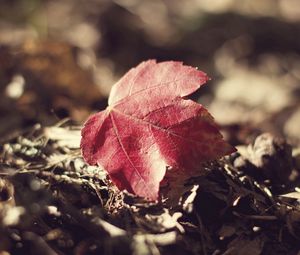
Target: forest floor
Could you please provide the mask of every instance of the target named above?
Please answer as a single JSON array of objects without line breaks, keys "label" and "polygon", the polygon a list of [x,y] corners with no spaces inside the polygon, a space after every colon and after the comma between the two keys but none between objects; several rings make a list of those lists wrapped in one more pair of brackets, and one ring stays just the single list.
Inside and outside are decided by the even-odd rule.
[{"label": "forest floor", "polygon": [[[115,1],[104,1],[60,0],[42,1],[2,0],[0,11],[0,255],[29,254],[70,254],[81,255],[85,254],[184,255],[260,255],[300,255],[300,249],[300,55],[300,36],[299,3],[295,1],[240,1],[212,1],[192,1],[187,5],[182,5],[182,1]],[[185,192],[176,203],[164,199],[153,204],[126,192],[119,192],[101,168],[87,165],[82,159],[79,146],[81,125],[91,113],[105,108],[110,87],[128,70],[142,61],[154,58],[158,60],[177,60],[206,72],[213,79],[191,98],[203,104],[215,118],[226,140],[238,149],[236,153],[205,165],[206,173],[189,179],[185,184]],[[151,21],[147,19],[150,10]]]},{"label": "forest floor", "polygon": [[266,133],[258,136],[253,144],[238,146],[240,151],[220,160],[206,165],[207,174],[191,178],[186,184],[186,191],[177,204],[171,204],[166,200],[155,203],[151,203],[127,193],[118,191],[115,186],[111,183],[102,169],[87,165],[82,159],[79,147],[80,135],[80,127],[59,123],[58,125],[46,127],[39,125],[11,137],[1,145],[0,212],[1,217],[0,238],[0,246],[1,254],[111,254],[229,254],[299,254],[300,222],[300,210],[299,206],[300,194],[299,186],[300,152],[281,139]]}]

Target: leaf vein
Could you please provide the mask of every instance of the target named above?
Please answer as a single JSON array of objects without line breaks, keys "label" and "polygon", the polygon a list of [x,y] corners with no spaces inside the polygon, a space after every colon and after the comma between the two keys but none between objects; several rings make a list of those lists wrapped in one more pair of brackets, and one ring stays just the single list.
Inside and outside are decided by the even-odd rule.
[{"label": "leaf vein", "polygon": [[110,117],[112,122],[113,128],[114,131],[120,145],[126,157],[133,168],[142,181],[145,183],[145,187],[149,193],[150,192],[151,192],[146,184],[147,184],[143,177],[142,177],[140,173],[131,160],[123,144],[119,135],[119,133],[113,117],[112,114],[109,114]]}]

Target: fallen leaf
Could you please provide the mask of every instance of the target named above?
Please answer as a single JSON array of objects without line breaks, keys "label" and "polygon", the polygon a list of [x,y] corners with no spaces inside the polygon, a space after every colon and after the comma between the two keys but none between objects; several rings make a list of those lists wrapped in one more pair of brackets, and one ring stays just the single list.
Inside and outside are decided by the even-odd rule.
[{"label": "fallen leaf", "polygon": [[158,63],[154,60],[149,60],[132,69],[112,87],[107,109],[91,116],[85,124],[82,130],[81,148],[84,159],[90,164],[102,166],[108,172],[110,177],[120,190],[124,189],[137,195],[153,200],[158,198],[159,185],[165,175],[167,166],[183,169],[182,171],[187,171],[199,167],[203,162],[215,159],[233,152],[234,148],[224,141],[212,117],[204,107],[186,97],[201,87],[208,79],[206,74],[194,68],[184,65],[180,62],[171,61]]}]

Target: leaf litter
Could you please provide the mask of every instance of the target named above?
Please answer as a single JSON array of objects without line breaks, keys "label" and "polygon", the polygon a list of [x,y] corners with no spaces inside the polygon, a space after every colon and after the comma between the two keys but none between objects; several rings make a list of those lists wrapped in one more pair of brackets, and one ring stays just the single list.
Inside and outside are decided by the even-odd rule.
[{"label": "leaf litter", "polygon": [[[296,254],[300,248],[299,242],[300,234],[299,189],[299,181],[295,178],[287,183],[285,174],[278,174],[278,171],[287,171],[286,164],[291,165],[291,173],[299,171],[291,147],[286,144],[284,140],[279,140],[282,147],[278,146],[278,139],[268,134],[263,134],[252,144],[248,145],[248,154],[244,153],[242,149],[232,155],[205,165],[208,174],[190,178],[186,183],[185,192],[177,204],[171,204],[164,200],[154,203],[133,195],[125,191],[119,191],[107,177],[106,172],[99,167],[86,165],[80,154],[78,133],[81,128],[66,123],[61,126],[42,127],[38,125],[18,136],[10,139],[1,145],[0,212],[1,217],[0,230],[0,249],[3,254],[162,254]],[[284,161],[281,168],[276,169],[277,180],[263,174],[257,178],[257,172],[249,170],[253,166],[236,164],[240,161],[248,161],[255,166],[255,170],[269,173],[273,169],[272,165],[255,165],[253,159],[254,154],[259,162],[260,157],[267,158],[273,157]],[[249,151],[259,147],[263,154],[255,153],[249,157]],[[287,155],[279,159],[278,153]]]},{"label": "leaf litter", "polygon": [[[260,18],[249,19],[249,15],[241,15],[240,11],[237,11],[235,4],[230,7],[235,12],[228,15],[226,14],[227,8],[225,12],[221,11],[221,15],[213,15],[213,19],[206,19],[204,26],[196,30],[192,30],[183,36],[183,40],[176,41],[173,49],[179,49],[176,54],[179,53],[178,59],[186,59],[186,62],[199,63],[211,62],[213,57],[217,66],[218,72],[225,76],[225,80],[238,81],[235,87],[245,84],[249,87],[249,78],[252,78],[252,71],[263,69],[269,73],[264,73],[265,76],[272,78],[272,86],[268,86],[271,92],[266,94],[269,95],[284,86],[288,87],[291,84],[298,84],[297,76],[299,78],[299,62],[297,58],[297,50],[299,52],[299,44],[295,44],[293,35],[298,33],[289,33],[298,30],[297,23],[286,23],[279,17],[270,20],[269,18],[264,23],[265,19],[262,17],[267,16],[261,11],[261,4],[256,6],[256,14],[255,11],[250,16],[259,14]],[[275,201],[279,208],[280,217],[269,211],[269,215],[256,215],[247,209],[242,213],[250,219],[263,219],[273,221],[274,234],[269,232],[270,239],[275,241],[262,249],[264,254],[297,254],[298,246],[289,240],[291,233],[286,231],[286,226],[289,226],[290,230],[293,225],[295,227],[297,222],[289,215],[289,224],[286,224],[285,216],[283,218],[282,215],[286,215],[287,208],[291,216],[293,213],[297,215],[298,209],[298,203],[295,198],[289,196],[297,196],[299,184],[298,180],[298,171],[294,171],[300,168],[299,148],[293,148],[293,169],[289,178],[291,183],[286,183],[282,190],[280,178],[278,180],[276,185],[277,192],[273,186],[274,177],[269,183],[268,180],[263,179],[267,177],[257,180],[257,171],[247,171],[248,166],[250,168],[249,164],[243,166],[243,168],[238,168],[238,164],[232,168],[232,164],[237,164],[234,157],[230,159],[229,163],[220,170],[224,171],[226,176],[232,177],[234,180],[237,180],[232,173],[238,172],[238,178],[240,178],[244,185],[241,185],[239,181],[230,181],[230,178],[226,178],[230,187],[233,186],[234,190],[239,190],[241,193],[236,192],[229,192],[229,194],[236,195],[231,197],[232,203],[242,208],[250,204],[252,208],[254,201],[246,202],[244,197],[252,193],[254,189],[254,193],[259,202],[261,200],[264,205],[264,199],[271,199],[279,193],[280,199],[278,202],[277,199]],[[139,40],[141,20],[138,18],[145,13],[139,12],[141,3],[132,9],[128,10],[128,6],[122,5],[122,8],[119,8],[120,0],[117,6],[112,5],[105,9],[103,17],[96,15],[94,5],[88,6],[83,10],[80,8],[80,4],[77,11],[72,14],[71,22],[79,24],[78,19],[85,21],[87,16],[89,21],[92,24],[93,20],[98,21],[100,17],[101,24],[99,32],[108,31],[108,36],[101,38],[101,50],[97,53],[97,57],[108,56],[111,60],[103,62],[103,59],[100,60],[101,66],[107,69],[107,65],[112,63],[117,66],[117,69],[122,72],[144,57],[145,52],[157,52],[153,55],[159,55],[164,58],[170,58],[168,50],[166,55],[165,47],[153,47],[153,44],[148,42],[142,35],[142,43],[139,44],[138,47],[134,47],[135,53],[138,52],[138,54],[132,54],[132,38]],[[218,123],[221,123],[220,116],[227,122],[231,119],[236,120],[226,128],[232,131],[231,138],[247,147],[248,142],[245,141],[253,138],[253,131],[259,134],[261,130],[273,130],[274,133],[283,133],[290,138],[292,134],[293,140],[292,142],[299,141],[299,128],[298,129],[299,118],[293,108],[299,107],[299,105],[291,99],[297,95],[297,86],[286,96],[286,93],[283,93],[288,100],[282,100],[282,93],[279,93],[280,100],[273,100],[272,103],[281,105],[283,101],[289,106],[279,110],[279,112],[274,113],[265,112],[261,105],[256,105],[257,111],[252,112],[251,109],[244,107],[244,101],[240,102],[241,104],[236,104],[231,101],[222,102],[223,94],[220,93],[220,97],[213,101],[219,107],[216,107],[219,113],[219,119],[215,112],[212,111],[214,116],[217,117]],[[25,93],[25,97],[21,97],[17,107],[10,101],[3,103],[8,100],[1,100],[0,103],[4,110],[1,111],[2,124],[0,132],[3,133],[3,129],[11,134],[12,128],[21,127],[22,132],[18,133],[30,141],[35,140],[29,132],[23,132],[24,125],[22,121],[25,117],[27,125],[32,125],[32,117],[29,119],[31,122],[28,122],[28,116],[34,116],[31,111],[36,110],[40,113],[42,110],[40,106],[48,102],[47,109],[49,109],[49,90],[44,88],[37,91],[41,91],[42,93],[36,93],[36,89],[29,90],[30,93]],[[53,145],[60,139],[53,137],[50,139],[53,146],[51,149],[54,158],[57,156],[59,158],[46,167],[45,164],[40,162],[41,159],[35,158],[35,153],[33,153],[37,149],[40,150],[36,144],[32,151],[21,157],[22,153],[19,152],[15,155],[15,151],[11,151],[12,160],[6,163],[5,159],[3,165],[1,164],[1,172],[6,172],[6,177],[1,178],[4,182],[1,187],[6,187],[1,192],[1,201],[6,201],[6,205],[15,201],[15,199],[7,199],[13,197],[15,185],[11,183],[12,180],[7,173],[13,174],[18,171],[24,171],[24,165],[34,163],[36,169],[43,171],[45,175],[47,171],[52,171],[55,165],[57,165],[64,157],[69,157],[69,152],[66,150],[68,146],[59,149],[59,146]],[[43,237],[41,233],[35,229],[31,228],[28,229],[32,232],[25,234],[26,228],[22,228],[18,224],[8,230],[11,235],[6,235],[12,239],[6,239],[6,242],[0,242],[0,246],[9,246],[12,249],[16,250],[15,245],[19,241],[18,246],[23,249],[17,253],[30,254],[29,249],[22,248],[24,241],[20,239],[21,234],[30,240],[37,240],[42,251],[37,254],[55,253],[63,254],[62,247],[64,247],[62,240],[59,246],[51,244],[67,229],[58,224],[52,225],[47,223],[46,227],[51,226],[44,233],[47,232]],[[40,79],[41,73],[43,77],[45,74],[56,81],[50,82],[50,86],[62,84],[64,79],[62,81],[56,79],[56,71],[61,72],[61,66],[52,63],[67,63],[69,58],[67,57],[65,62],[60,60],[56,61],[56,55],[49,54],[49,47],[45,47],[45,54],[41,54],[37,52],[27,57],[26,62],[22,61],[21,68],[26,72],[26,76],[23,77],[31,81],[26,84],[36,84],[38,87],[49,84],[47,80]],[[188,254],[203,253],[212,254],[224,253],[236,253],[236,250],[229,249],[226,239],[221,245],[214,240],[220,240],[214,238],[216,235],[210,231],[208,233],[208,225],[206,223],[206,217],[199,218],[199,225],[194,221],[182,219],[189,218],[184,212],[184,216],[180,218],[180,225],[184,225],[185,231],[199,229],[202,231],[200,235],[196,235],[197,242],[189,243]],[[201,190],[199,184],[197,184],[198,180],[194,180],[190,182],[193,184],[193,190],[190,193],[185,194],[182,205],[185,211],[188,210],[191,214],[195,198],[199,193],[209,190],[201,198],[208,196],[214,190],[214,195],[224,200],[224,193],[227,189],[224,188],[224,180],[218,179],[219,177],[213,179],[210,173],[209,178],[201,178],[201,182],[204,185]],[[61,97],[51,96],[50,108],[63,109],[60,111],[59,117],[67,116],[64,113],[70,111],[73,120],[74,118],[78,120],[80,116],[89,113],[91,109],[78,111],[73,109],[78,107],[78,100],[74,101],[74,104],[64,103],[66,101],[65,95],[63,93],[64,100],[61,100]],[[229,218],[223,217],[227,222],[221,224],[224,230],[217,235],[232,237],[234,234],[241,236],[241,232],[248,228],[246,218],[238,221],[235,216]],[[70,173],[74,174],[73,164],[76,164],[75,169],[87,168],[80,157],[73,160],[69,160],[70,165],[60,167],[60,171],[66,169],[66,172],[54,172],[56,175],[54,183],[61,178],[66,180],[68,177],[70,182]],[[89,87],[83,91],[76,89],[76,91],[80,91],[79,96],[82,97],[82,92],[88,92],[94,91],[89,85],[93,84],[85,78],[82,80],[81,78],[77,79],[76,75],[81,72],[71,66],[71,68],[64,66],[64,74],[66,71],[71,73],[72,81],[70,81],[67,87],[72,88],[74,83],[77,83],[78,79],[81,88]],[[161,44],[161,35],[171,37],[168,39],[173,40],[173,38],[167,30],[176,32],[176,25],[167,22],[170,21],[167,17],[169,12],[164,12],[164,21],[159,23],[165,24],[168,23],[168,26],[162,26],[164,29],[162,31],[167,31],[167,33],[153,33],[150,31],[151,41],[158,42],[158,45],[169,47],[169,44]],[[253,244],[254,248],[260,245],[261,242],[255,241],[261,238],[252,237],[252,230],[240,238],[233,239],[237,241],[231,243],[231,247],[242,248],[247,242]],[[56,19],[59,6],[65,6],[66,1],[59,1],[58,8],[53,8],[51,17],[56,17],[48,20],[52,22],[59,24],[60,30],[66,28],[61,31],[72,31],[71,34],[73,36],[74,29],[70,30],[70,23],[57,22],[62,19]],[[40,56],[49,54],[51,59],[54,57],[54,62],[48,61],[48,68],[42,73],[39,70],[34,70],[31,63],[35,61],[38,63]],[[19,27],[9,26],[4,29],[4,33],[7,34],[13,44],[20,43],[20,38],[11,37],[12,31],[22,31],[22,37],[24,37],[23,32],[26,30],[26,37],[28,37],[28,26],[21,30],[15,28]],[[138,207],[135,210],[141,210],[144,201],[129,196],[121,197],[121,199],[111,200],[110,206],[116,202],[125,200]],[[239,31],[247,31],[247,35],[239,36],[232,41],[232,33],[225,33],[221,36],[213,28],[221,22],[224,28],[223,31],[233,31],[234,34],[239,34]],[[94,245],[88,240],[82,238],[82,244],[78,245],[76,252],[78,254],[86,253],[86,247]],[[14,20],[19,13],[11,12],[11,5],[3,5],[5,16],[8,16]],[[17,146],[14,150],[19,151],[21,140],[17,141],[16,138],[6,139],[6,144]],[[18,202],[16,207],[14,206],[12,212],[18,212],[10,215],[18,215],[18,213],[27,216],[28,212],[23,214],[22,203]],[[62,209],[59,211],[56,206],[50,206],[47,209],[51,215],[60,217]],[[4,54],[4,68],[0,72],[5,74],[5,69],[12,70],[9,66],[11,61],[8,61]],[[138,243],[144,244],[145,242],[150,245],[150,241],[146,241],[143,233],[137,236],[136,240],[140,240]],[[111,225],[122,226],[109,215],[105,219],[106,222],[111,222]],[[209,249],[207,245],[203,250],[201,248],[200,239],[202,243],[207,240],[207,243],[213,243],[213,248]],[[257,233],[265,229],[270,229],[266,227],[256,226],[253,227],[254,232]],[[261,40],[261,34],[269,30],[267,44],[265,40]],[[236,41],[242,38],[242,41],[247,37],[251,45],[245,43],[236,44]],[[6,85],[11,80],[10,75],[14,74],[10,70],[8,80],[6,75],[3,77]],[[97,254],[114,254],[108,249],[99,251]],[[272,5],[267,6],[268,12],[276,9],[278,7],[272,3]],[[247,157],[245,154],[241,157],[237,153],[236,158],[239,158],[240,161],[246,161]],[[178,9],[181,16],[188,15],[189,18],[190,12],[182,12],[181,8]],[[103,81],[107,75],[103,75],[100,69],[96,69]],[[276,41],[280,42],[280,49],[277,47],[269,48],[275,41],[275,46],[277,45]],[[151,253],[158,253],[154,245],[151,246]],[[163,248],[157,246],[160,253],[167,253]],[[285,19],[290,16],[291,12],[286,12],[284,8]],[[277,57],[276,61],[264,61],[265,59]],[[240,91],[242,94],[238,94],[235,99],[244,97],[243,91]],[[244,79],[237,80],[236,74],[242,75]],[[49,114],[43,119],[49,121],[52,116]],[[170,19],[178,23],[178,15],[175,13],[175,19]],[[100,172],[96,167],[90,170],[95,172],[95,174]],[[142,5],[148,2],[151,8],[152,1],[142,1]],[[295,60],[295,65],[290,64],[291,56]],[[72,181],[81,181],[81,179],[73,176]],[[12,8],[16,11],[20,9],[17,4]],[[284,132],[275,132],[281,130],[281,125],[284,125]],[[253,81],[251,88],[261,79]],[[39,115],[38,120],[34,119],[34,122],[43,121]],[[222,49],[231,46],[226,52],[222,52]],[[88,81],[86,86],[82,86],[82,81]],[[14,158],[18,159],[18,164],[14,165]],[[161,237],[155,233],[153,234],[158,240]],[[246,118],[246,124],[241,125],[241,122]],[[279,218],[282,220],[278,223],[273,220]],[[146,245],[143,246],[146,254],[148,250]],[[275,30],[271,28],[280,27],[284,29]],[[246,93],[252,94],[252,89],[247,90]],[[69,230],[74,224],[64,225],[65,227],[69,226]],[[199,17],[197,16],[193,18],[194,21],[198,21]],[[37,179],[43,181],[40,177],[35,176],[35,173],[32,173]],[[264,90],[264,86],[254,86]],[[274,76],[275,73],[280,73],[280,77]],[[72,230],[78,231],[78,227],[73,227]],[[33,154],[32,158],[28,158],[28,154]],[[52,250],[47,248],[50,242]],[[223,53],[223,56],[218,56],[220,51]],[[64,218],[63,224],[69,222]],[[109,81],[108,83],[106,79],[105,84],[113,84]],[[206,185],[213,187],[207,190]],[[76,209],[81,208],[80,205],[76,205]],[[289,118],[289,114],[293,113],[292,118]],[[188,238],[187,234],[184,235],[186,241]],[[289,8],[290,10],[297,10],[297,8]],[[35,12],[30,12],[30,15],[35,15]],[[49,68],[54,68],[49,74]],[[245,111],[251,112],[251,114],[245,114]],[[114,186],[109,186],[109,192]],[[134,27],[132,26],[133,23],[139,25]],[[169,6],[173,10],[173,3]],[[127,22],[128,18],[134,22]],[[47,126],[54,123],[47,122]],[[174,232],[170,232],[170,239]],[[146,32],[149,32],[149,28],[146,27]],[[256,188],[262,189],[262,191],[257,191]],[[128,230],[126,227],[122,227],[123,230]],[[29,29],[30,34],[33,32],[36,37],[35,33]],[[185,254],[179,250],[177,253]],[[25,149],[30,151],[30,146]],[[250,159],[247,160],[251,163],[254,163]],[[32,186],[37,187],[37,182]],[[280,9],[283,10],[280,1]],[[263,104],[269,100],[263,100]],[[214,229],[220,229],[218,225]],[[73,245],[71,249],[73,251],[75,246]],[[168,253],[177,254],[173,251]],[[61,15],[64,20],[66,16]],[[116,45],[115,42],[122,42]],[[255,97],[248,97],[253,100]],[[86,115],[79,119],[86,118]],[[269,196],[261,195],[266,193]],[[190,5],[190,10],[194,6]],[[233,24],[238,24],[236,28]],[[185,50],[190,49],[190,53]],[[229,55],[224,57],[224,53]],[[90,250],[95,250],[93,246]],[[5,249],[12,253],[10,249]],[[20,69],[17,68],[17,74]],[[97,93],[91,93],[92,96]],[[246,175],[244,171],[249,172]],[[163,206],[170,209],[169,206]],[[204,180],[209,179],[206,183]],[[122,39],[131,38],[129,40]],[[0,48],[0,56],[2,52]],[[38,102],[34,102],[36,98]],[[20,110],[21,114],[17,114]],[[72,245],[69,241],[68,245]],[[45,6],[41,5],[42,9]],[[29,23],[32,19],[29,18]],[[181,52],[180,49],[185,49]],[[41,65],[36,65],[39,68]],[[90,100],[87,100],[88,105]],[[66,128],[68,133],[69,128]],[[107,187],[104,185],[104,190]],[[10,240],[15,240],[13,243]],[[250,249],[250,246],[245,246]],[[87,37],[83,38],[85,41]],[[213,47],[206,47],[208,45]],[[274,69],[283,68],[279,70]],[[69,190],[67,193],[71,194]],[[191,231],[189,233],[196,233]],[[63,156],[59,159],[60,155]],[[49,162],[53,161],[48,159]],[[99,204],[96,205],[97,209]],[[239,22],[236,22],[237,18]],[[119,23],[121,27],[118,27]],[[63,33],[64,37],[66,33]],[[243,54],[246,53],[246,57]],[[131,56],[128,58],[128,54]],[[273,73],[269,72],[273,70]],[[212,106],[209,107],[212,110]],[[264,114],[261,114],[262,110]],[[77,115],[81,115],[76,118]],[[7,146],[8,150],[10,146]],[[147,206],[145,210],[148,210]],[[119,242],[121,244],[125,242]],[[138,245],[132,245],[134,247]],[[178,246],[174,247],[178,249]],[[256,250],[260,251],[260,248]]]}]

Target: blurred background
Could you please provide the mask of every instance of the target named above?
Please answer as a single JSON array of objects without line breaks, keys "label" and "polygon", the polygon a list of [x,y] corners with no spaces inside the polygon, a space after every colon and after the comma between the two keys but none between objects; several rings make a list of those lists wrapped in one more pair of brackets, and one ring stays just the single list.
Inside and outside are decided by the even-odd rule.
[{"label": "blurred background", "polygon": [[158,0],[47,0],[0,0],[0,141],[35,124],[51,125],[63,118],[69,117],[80,125],[91,112],[105,108],[111,86],[130,68],[145,60],[154,58],[160,61],[167,60],[178,60],[204,71],[213,79],[193,97],[207,107],[223,130],[226,138],[235,144],[246,142],[261,132],[266,131],[285,136],[293,143],[297,143],[300,139],[300,1],[296,0]]}]

